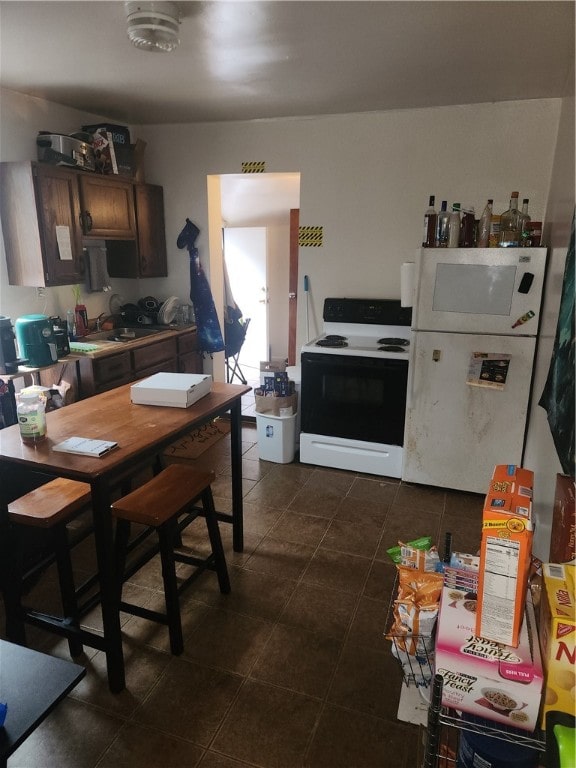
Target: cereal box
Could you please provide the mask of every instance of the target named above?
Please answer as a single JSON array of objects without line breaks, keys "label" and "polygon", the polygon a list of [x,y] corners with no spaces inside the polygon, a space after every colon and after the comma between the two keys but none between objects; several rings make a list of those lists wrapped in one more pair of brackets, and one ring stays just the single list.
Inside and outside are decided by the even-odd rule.
[{"label": "cereal box", "polygon": [[563,563],[572,561],[576,556],[576,490],[574,477],[557,473],[550,545],[549,560],[553,563]]},{"label": "cereal box", "polygon": [[523,618],[531,557],[533,536],[531,487],[533,472],[512,465],[502,465],[495,468],[488,493],[485,499],[483,513],[478,595],[478,610],[476,620],[476,634],[486,639],[516,647],[519,641],[520,629]]},{"label": "cereal box", "polygon": [[475,633],[476,595],[447,587],[443,587],[436,642],[435,671],[443,677],[442,705],[517,728],[533,732],[537,723],[543,683],[543,676],[532,602],[529,594],[526,601],[526,612],[517,649],[479,637]]},{"label": "cereal box", "polygon": [[488,493],[501,493],[509,495],[517,494],[531,498],[533,489],[534,474],[531,470],[513,465],[510,464],[506,465],[496,465],[489,486]]},{"label": "cereal box", "polygon": [[542,727],[546,728],[546,716],[548,712],[557,711],[574,715],[576,691],[576,625],[574,585],[574,565],[543,563],[543,587],[540,608],[540,642],[546,677],[546,681]]}]

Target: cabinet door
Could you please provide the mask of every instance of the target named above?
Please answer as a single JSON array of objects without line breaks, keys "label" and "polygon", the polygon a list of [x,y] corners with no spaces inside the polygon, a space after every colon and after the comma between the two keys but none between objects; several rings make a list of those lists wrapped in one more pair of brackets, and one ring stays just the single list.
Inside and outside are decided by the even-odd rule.
[{"label": "cabinet door", "polygon": [[83,228],[86,237],[113,239],[134,240],[136,236],[136,226],[132,183],[93,174],[82,174],[78,176],[80,187],[80,194]]},{"label": "cabinet door", "polygon": [[198,339],[196,329],[190,332],[181,334],[178,338],[178,372],[183,373],[203,373],[203,357],[198,351]]},{"label": "cabinet door", "polygon": [[[147,345],[132,351],[134,376],[139,379],[143,372],[154,367],[155,371],[166,370],[175,371],[176,365],[177,349],[176,340],[171,338]],[[168,364],[173,367],[167,368],[161,368]]]},{"label": "cabinet door", "polygon": [[167,259],[164,217],[163,188],[158,185],[135,185],[135,196],[136,214],[138,225],[138,248],[139,276],[144,278],[149,277],[167,277]]},{"label": "cabinet door", "polygon": [[81,232],[79,222],[79,205],[77,175],[54,167],[38,165],[35,170],[35,180],[40,230],[43,248],[46,286],[61,285],[82,282],[84,273],[84,263],[82,255]]}]

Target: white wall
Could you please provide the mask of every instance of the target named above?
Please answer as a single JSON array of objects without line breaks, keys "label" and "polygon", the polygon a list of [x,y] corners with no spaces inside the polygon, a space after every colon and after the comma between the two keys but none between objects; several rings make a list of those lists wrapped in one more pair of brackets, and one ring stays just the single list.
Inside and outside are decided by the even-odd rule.
[{"label": "white wall", "polygon": [[300,224],[324,226],[323,248],[300,248],[297,349],[302,345],[305,322],[305,301],[301,275],[309,274],[311,290],[311,336],[321,327],[323,299],[329,295],[399,298],[401,262],[412,259],[421,241],[422,218],[430,193],[441,199],[473,204],[478,211],[491,196],[497,211],[507,209],[511,189],[529,198],[532,217],[543,220],[546,207],[561,104],[559,99],[541,100],[326,117],[211,124],[140,127],[137,134],[148,142],[147,175],[164,186],[169,264],[168,292],[179,296],[186,279],[185,264],[174,243],[187,215],[202,230],[197,242],[203,261],[208,255],[206,187],[206,175],[240,173],[242,161],[265,161],[267,172],[301,172]]}]

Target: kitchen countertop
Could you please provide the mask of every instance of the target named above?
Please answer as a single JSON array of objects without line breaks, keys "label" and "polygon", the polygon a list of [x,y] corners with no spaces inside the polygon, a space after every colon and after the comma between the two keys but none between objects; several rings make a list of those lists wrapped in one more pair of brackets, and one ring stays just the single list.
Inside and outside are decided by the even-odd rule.
[{"label": "kitchen countertop", "polygon": [[[99,340],[91,341],[89,335],[78,341],[95,345],[98,349],[88,352],[72,352],[68,355],[47,366],[38,367],[18,366],[18,373],[2,375],[3,378],[15,378],[27,373],[32,374],[59,364],[77,360],[86,357],[93,359],[118,354],[127,349],[132,349],[149,345],[157,340],[163,340],[178,336],[184,333],[196,330],[197,326],[193,324],[188,326],[177,326],[161,327],[139,326],[158,332],[141,338],[119,342]],[[110,335],[114,333],[113,329],[109,331]]]},{"label": "kitchen countertop", "polygon": [[[85,357],[93,358],[116,354],[121,352],[126,349],[132,349],[149,345],[156,342],[178,336],[184,333],[196,330],[197,325],[193,324],[188,326],[171,326],[167,327],[143,326],[139,326],[133,330],[143,329],[156,331],[155,333],[138,338],[125,340],[121,342],[104,340],[91,340],[90,335],[77,340],[78,342],[93,345],[99,348],[95,350],[83,352],[79,351],[72,352],[58,362]],[[113,329],[108,332],[111,335],[115,334]]]}]

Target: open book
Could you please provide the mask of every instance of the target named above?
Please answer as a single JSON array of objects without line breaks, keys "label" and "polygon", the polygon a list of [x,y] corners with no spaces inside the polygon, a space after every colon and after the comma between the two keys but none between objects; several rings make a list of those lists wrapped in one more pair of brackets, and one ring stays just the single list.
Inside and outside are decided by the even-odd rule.
[{"label": "open book", "polygon": [[53,446],[53,451],[96,457],[101,457],[118,446],[117,442],[111,441],[85,438],[73,436]]}]

